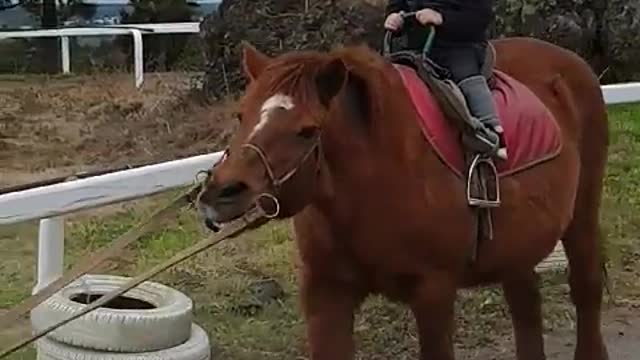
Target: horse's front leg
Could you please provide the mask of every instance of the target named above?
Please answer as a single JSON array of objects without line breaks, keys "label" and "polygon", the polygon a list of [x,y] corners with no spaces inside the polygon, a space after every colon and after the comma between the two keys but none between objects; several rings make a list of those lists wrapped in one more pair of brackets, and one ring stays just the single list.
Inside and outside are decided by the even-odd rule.
[{"label": "horse's front leg", "polygon": [[454,360],[454,348],[452,339],[454,327],[454,308],[456,296],[456,283],[445,272],[435,274],[429,274],[421,279],[415,290],[414,294],[410,301],[410,305],[416,320],[419,336],[422,360]]},{"label": "horse's front leg", "polygon": [[341,282],[329,280],[325,278],[319,278],[306,273],[303,277],[301,290],[302,306],[307,326],[307,333],[309,345],[310,360],[353,360],[355,351],[353,336],[354,312],[363,299],[353,288]]}]

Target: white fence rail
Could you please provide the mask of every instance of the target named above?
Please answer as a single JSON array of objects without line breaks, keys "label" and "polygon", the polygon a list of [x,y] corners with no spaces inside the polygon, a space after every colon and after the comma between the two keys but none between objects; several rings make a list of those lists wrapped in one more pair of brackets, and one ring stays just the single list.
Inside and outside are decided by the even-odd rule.
[{"label": "white fence rail", "polygon": [[176,189],[193,183],[198,172],[209,168],[222,157],[222,152],[208,154],[141,167],[88,178],[55,184],[6,194],[0,196],[0,225],[4,225],[41,218],[38,243],[37,281],[32,293],[38,292],[62,275],[64,252],[64,215],[77,211],[140,198]]},{"label": "white fence rail", "polygon": [[7,39],[26,38],[49,37],[61,37],[61,55],[62,69],[63,73],[70,73],[70,60],[69,37],[92,36],[103,36],[128,35],[132,36],[134,48],[134,79],[136,88],[140,88],[144,80],[143,47],[143,35],[154,34],[172,34],[199,33],[199,23],[195,22],[184,22],[180,23],[139,24],[123,25],[111,25],[107,27],[85,27],[54,29],[24,30],[20,31],[0,31],[0,40]]},{"label": "white fence rail", "polygon": [[630,83],[626,83],[606,85],[602,86],[602,90],[604,97],[605,102],[610,105],[616,104],[640,102],[640,82],[632,82]]},{"label": "white fence rail", "polygon": [[221,158],[222,152],[202,155],[130,169],[92,177],[49,185],[21,191],[0,195],[0,225],[4,225],[31,220],[55,217],[82,210],[140,198],[182,187],[194,182],[197,171],[208,169]]}]

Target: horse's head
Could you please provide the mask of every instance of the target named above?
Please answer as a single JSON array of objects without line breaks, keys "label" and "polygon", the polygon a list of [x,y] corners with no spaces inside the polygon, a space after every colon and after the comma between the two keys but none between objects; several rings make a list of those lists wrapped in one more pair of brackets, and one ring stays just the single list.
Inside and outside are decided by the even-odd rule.
[{"label": "horse's head", "polygon": [[320,139],[324,124],[329,114],[330,104],[343,87],[347,77],[345,63],[339,59],[320,52],[295,52],[272,58],[260,52],[248,44],[244,44],[243,55],[243,69],[249,83],[241,103],[238,117],[239,129],[234,135],[224,158],[215,168],[198,198],[198,206],[207,219],[207,225],[211,228],[213,224],[230,221],[240,216],[257,203],[279,217],[292,216],[308,204],[313,196],[322,156]]}]

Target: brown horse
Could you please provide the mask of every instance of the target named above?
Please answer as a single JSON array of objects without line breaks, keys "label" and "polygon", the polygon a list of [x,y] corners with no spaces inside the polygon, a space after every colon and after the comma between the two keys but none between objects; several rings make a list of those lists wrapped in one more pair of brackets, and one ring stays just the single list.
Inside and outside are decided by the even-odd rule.
[{"label": "brown horse", "polygon": [[[395,66],[367,47],[343,47],[328,52],[296,51],[271,58],[245,43],[243,58],[244,70],[249,80],[239,116],[240,126],[229,147],[226,159],[216,166],[197,201],[209,224],[224,223],[241,216],[261,199],[260,204],[275,211],[279,218],[293,217],[296,239],[301,257],[301,298],[308,331],[310,357],[314,360],[353,360],[355,349],[353,338],[354,312],[369,294],[378,293],[409,306],[417,321],[422,360],[454,360],[452,336],[457,288],[500,283],[511,311],[518,360],[544,360],[540,295],[534,270],[561,238],[569,260],[571,297],[577,311],[577,339],[575,360],[602,360],[609,359],[600,329],[603,276],[597,237],[600,202],[608,142],[607,114],[597,77],[578,55],[545,42],[526,38],[512,38],[493,42],[497,55],[496,68],[508,75],[541,100],[538,110],[547,108],[562,145],[554,156],[521,169],[500,174],[502,205],[493,209],[494,239],[479,243],[476,262],[468,262],[476,228],[474,213],[465,198],[465,184],[421,132],[421,119]],[[512,149],[527,146],[529,134],[518,134],[521,142],[508,144]]]}]

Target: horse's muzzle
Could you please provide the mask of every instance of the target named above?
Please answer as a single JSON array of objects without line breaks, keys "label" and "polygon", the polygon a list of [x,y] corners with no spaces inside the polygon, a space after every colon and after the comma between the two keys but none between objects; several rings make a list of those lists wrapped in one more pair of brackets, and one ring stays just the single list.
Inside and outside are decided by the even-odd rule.
[{"label": "horse's muzzle", "polygon": [[248,186],[242,182],[231,182],[218,186],[211,184],[205,187],[198,197],[197,203],[199,209],[205,220],[205,225],[214,232],[220,229],[220,224],[233,220],[243,215],[251,205],[252,192]]}]

